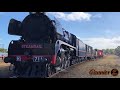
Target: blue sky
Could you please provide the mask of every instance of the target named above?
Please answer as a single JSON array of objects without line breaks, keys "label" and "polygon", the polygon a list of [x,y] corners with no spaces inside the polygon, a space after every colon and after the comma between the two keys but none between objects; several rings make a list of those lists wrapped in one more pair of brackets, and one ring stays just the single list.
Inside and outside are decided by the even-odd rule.
[{"label": "blue sky", "polygon": [[[116,48],[119,44],[120,46],[120,12],[49,12],[45,13],[52,19],[55,19],[52,17],[56,17],[58,19],[62,26],[64,28],[68,31],[74,34],[85,43],[90,45],[94,47],[95,48],[101,49],[112,48]],[[9,20],[12,18],[14,18],[20,21],[22,21],[23,20],[25,16],[29,14],[28,12],[0,12],[0,44],[4,44],[4,48],[8,49],[8,45],[11,40],[16,40],[20,38],[17,36],[9,35],[8,32],[8,28]]]}]

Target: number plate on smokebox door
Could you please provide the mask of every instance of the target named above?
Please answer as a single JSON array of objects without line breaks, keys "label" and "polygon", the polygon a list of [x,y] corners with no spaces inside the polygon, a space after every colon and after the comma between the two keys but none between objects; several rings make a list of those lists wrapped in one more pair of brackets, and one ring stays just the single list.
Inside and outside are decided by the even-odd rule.
[{"label": "number plate on smokebox door", "polygon": [[34,56],[33,58],[33,62],[42,62],[47,60],[47,59],[41,56]]}]

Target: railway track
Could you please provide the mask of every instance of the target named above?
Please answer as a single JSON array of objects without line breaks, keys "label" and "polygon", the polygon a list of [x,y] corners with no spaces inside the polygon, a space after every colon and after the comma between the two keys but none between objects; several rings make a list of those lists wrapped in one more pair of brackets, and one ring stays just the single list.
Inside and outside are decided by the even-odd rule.
[{"label": "railway track", "polygon": [[[49,77],[46,78],[51,78],[62,72],[64,72],[66,69],[71,68],[80,64],[90,61],[95,61],[93,60],[85,60],[87,61],[83,61],[70,66],[68,68],[64,69],[62,69],[62,70],[55,73]],[[97,60],[97,59],[96,58],[96,60]]]},{"label": "railway track", "polygon": [[[51,78],[62,72],[63,72],[67,69],[75,66],[86,62],[87,61],[92,61],[94,60],[88,60],[84,61],[81,61],[81,62],[74,64],[65,69],[63,69],[59,71],[58,71],[50,76],[46,78]],[[8,78],[20,78],[17,76],[11,76]]]},{"label": "railway track", "polygon": [[[89,61],[94,61],[92,60],[85,60],[87,61],[82,61],[78,63],[72,65],[66,68],[59,71],[58,71],[50,76],[46,78],[51,78],[62,72],[64,72],[66,69],[71,68],[75,66]],[[10,76],[9,78],[21,78],[17,76],[12,75],[14,76]],[[97,60],[97,59],[96,58],[96,60]]]},{"label": "railway track", "polygon": [[[86,60],[87,61],[82,61],[78,63],[72,65],[65,69],[63,69],[59,71],[58,71],[50,76],[46,78],[52,78],[58,74],[65,71],[66,69],[71,68],[75,66],[86,62],[93,61],[95,60]],[[20,78],[17,76],[13,76],[15,75],[8,77],[10,78]],[[96,60],[98,59],[94,59]]]}]

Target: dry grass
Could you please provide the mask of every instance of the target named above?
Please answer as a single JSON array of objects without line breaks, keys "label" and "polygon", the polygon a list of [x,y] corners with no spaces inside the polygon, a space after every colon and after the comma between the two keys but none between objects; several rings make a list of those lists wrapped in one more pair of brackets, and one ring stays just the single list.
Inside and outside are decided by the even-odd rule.
[{"label": "dry grass", "polygon": [[[63,72],[62,72],[52,78],[120,78],[120,63],[120,58],[114,55],[108,55],[110,56],[106,56],[102,59],[99,59],[95,61],[91,61],[83,63],[80,64],[70,68]],[[119,74],[116,76],[112,76],[111,73],[110,73],[107,75],[90,75],[89,73],[91,69],[93,69],[97,71],[104,71],[104,70],[112,72],[110,71],[113,69],[117,69],[119,72]]]}]

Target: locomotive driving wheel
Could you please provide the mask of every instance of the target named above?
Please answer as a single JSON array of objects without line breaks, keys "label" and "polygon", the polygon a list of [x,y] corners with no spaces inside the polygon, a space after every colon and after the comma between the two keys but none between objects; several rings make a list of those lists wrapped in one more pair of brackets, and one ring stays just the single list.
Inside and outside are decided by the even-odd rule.
[{"label": "locomotive driving wheel", "polygon": [[46,70],[47,68],[46,72],[46,76],[49,77],[52,75],[52,72],[50,63],[46,64]]},{"label": "locomotive driving wheel", "polygon": [[64,68],[65,70],[68,66],[68,64],[69,62],[67,57],[65,57],[64,60]]},{"label": "locomotive driving wheel", "polygon": [[70,60],[71,58],[69,54],[68,53],[67,60],[67,67],[71,66],[70,65]]},{"label": "locomotive driving wheel", "polygon": [[66,62],[65,57],[64,59],[61,63],[61,70],[66,68],[65,67]]},{"label": "locomotive driving wheel", "polygon": [[61,57],[58,55],[57,54],[56,61],[56,72],[61,70],[63,66],[63,63],[61,61]]}]

